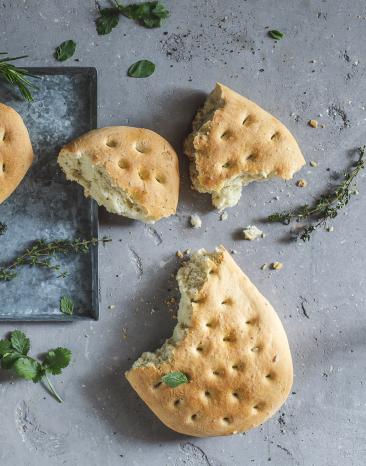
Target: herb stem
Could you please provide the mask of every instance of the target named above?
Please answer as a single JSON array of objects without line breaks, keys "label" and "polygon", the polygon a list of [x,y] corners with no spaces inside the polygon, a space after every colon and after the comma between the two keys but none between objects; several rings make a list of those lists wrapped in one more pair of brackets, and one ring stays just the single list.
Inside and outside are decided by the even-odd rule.
[{"label": "herb stem", "polygon": [[308,241],[312,232],[321,226],[326,226],[328,219],[334,219],[337,215],[339,210],[347,205],[351,197],[355,193],[352,189],[354,181],[357,176],[365,167],[365,155],[366,149],[365,146],[358,148],[359,155],[358,159],[353,165],[352,170],[344,175],[344,179],[339,185],[335,187],[334,191],[321,195],[312,206],[305,204],[292,211],[282,212],[273,214],[268,217],[266,221],[273,222],[280,222],[288,224],[293,220],[308,220],[309,224],[303,228],[299,235],[303,241]]},{"label": "herb stem", "polygon": [[47,374],[45,374],[43,380],[46,384],[47,387],[50,392],[55,398],[59,403],[63,403],[63,399],[58,394],[54,386],[50,380]]}]

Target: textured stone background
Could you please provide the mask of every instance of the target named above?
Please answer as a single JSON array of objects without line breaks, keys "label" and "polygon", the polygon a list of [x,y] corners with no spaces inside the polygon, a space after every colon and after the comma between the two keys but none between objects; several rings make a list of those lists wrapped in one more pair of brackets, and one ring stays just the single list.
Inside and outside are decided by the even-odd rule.
[{"label": "textured stone background", "polygon": [[[149,227],[100,212],[101,233],[111,235],[113,243],[100,251],[101,321],[88,323],[19,325],[31,336],[35,353],[60,344],[72,348],[75,361],[56,382],[66,402],[60,407],[40,386],[17,380],[7,373],[1,373],[1,394],[0,465],[169,465],[225,466],[230,465],[363,465],[366,451],[365,376],[365,223],[366,191],[364,175],[359,178],[359,194],[334,222],[334,232],[319,232],[308,245],[284,241],[285,226],[263,226],[268,237],[252,244],[239,239],[238,230],[276,210],[304,202],[329,187],[336,172],[349,166],[353,149],[366,141],[366,82],[365,78],[366,4],[360,0],[286,0],[168,1],[172,15],[163,28],[149,31],[124,18],[110,36],[98,37],[94,28],[95,8],[94,1],[3,0],[0,5],[1,49],[14,54],[29,54],[25,64],[37,66],[57,65],[52,56],[55,45],[71,37],[78,43],[75,65],[96,66],[99,73],[99,125],[124,124],[149,127],[167,137],[181,154],[181,144],[197,106],[217,80],[229,85],[277,115],[294,133],[307,159],[319,161],[318,168],[305,167],[301,174],[310,184],[305,190],[278,181],[248,186],[239,205],[228,211],[229,219],[223,223],[211,208],[209,198],[190,191],[185,158],[181,157],[182,185],[178,215]],[[122,376],[139,352],[157,347],[172,330],[174,309],[165,302],[178,294],[171,274],[177,270],[176,249],[211,247],[221,242],[236,252],[237,261],[276,308],[286,328],[294,355],[295,377],[293,392],[283,409],[267,424],[245,435],[212,439],[190,439],[165,429],[136,397]],[[144,81],[125,77],[128,66],[141,57],[151,59],[157,64],[157,73]],[[266,36],[266,27],[284,30],[286,38],[277,44]],[[196,211],[203,218],[202,230],[190,230],[187,217]],[[275,272],[261,271],[261,264],[280,259],[285,269]],[[306,122],[315,117],[325,128],[311,129]],[[2,335],[15,326],[1,324]]]}]

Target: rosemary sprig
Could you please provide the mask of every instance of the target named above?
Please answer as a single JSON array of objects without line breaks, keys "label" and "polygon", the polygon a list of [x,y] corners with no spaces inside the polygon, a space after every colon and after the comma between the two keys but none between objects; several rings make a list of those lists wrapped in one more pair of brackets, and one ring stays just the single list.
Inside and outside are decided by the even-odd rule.
[{"label": "rosemary sprig", "polygon": [[25,250],[25,252],[19,256],[9,264],[0,268],[0,281],[9,281],[14,279],[17,275],[17,269],[22,266],[40,267],[55,271],[61,271],[59,276],[60,277],[64,277],[67,275],[67,271],[62,271],[60,264],[52,262],[53,258],[59,255],[68,255],[74,253],[86,253],[89,251],[90,247],[95,245],[99,242],[105,243],[112,240],[108,238],[104,237],[102,239],[92,238],[89,240],[82,239],[68,240],[57,240],[50,242],[46,242],[43,240],[38,240],[34,242],[32,246]]},{"label": "rosemary sprig", "polygon": [[[33,75],[26,70],[17,67],[9,62],[28,57],[25,55],[22,56],[14,57],[5,57],[0,59],[0,78],[17,87],[21,93],[24,98],[28,101],[33,101],[32,91],[39,89],[27,77],[39,78],[39,76]],[[7,52],[0,52],[0,55],[7,55]]]},{"label": "rosemary sprig", "polygon": [[304,227],[299,234],[300,239],[304,241],[308,241],[315,230],[320,227],[326,227],[328,219],[334,219],[337,215],[339,210],[347,205],[351,197],[355,192],[354,180],[361,170],[365,168],[365,146],[358,148],[359,158],[353,165],[352,170],[344,175],[343,181],[337,186],[335,190],[326,194],[320,196],[318,200],[311,206],[307,204],[301,206],[296,210],[272,214],[266,220],[270,222],[279,222],[287,224],[294,220],[298,221],[307,220],[311,223]]},{"label": "rosemary sprig", "polygon": [[7,225],[5,223],[1,222],[0,223],[0,236],[5,234],[7,230]]}]

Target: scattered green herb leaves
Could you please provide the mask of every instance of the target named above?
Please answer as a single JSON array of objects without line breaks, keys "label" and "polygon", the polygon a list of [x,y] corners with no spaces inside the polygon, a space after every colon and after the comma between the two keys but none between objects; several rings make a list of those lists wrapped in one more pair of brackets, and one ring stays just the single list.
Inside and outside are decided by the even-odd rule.
[{"label": "scattered green herb leaves", "polygon": [[99,35],[105,35],[111,33],[112,29],[118,25],[120,12],[118,8],[107,8],[99,9],[100,17],[97,18],[96,23],[96,28]]},{"label": "scattered green herb leaves", "polygon": [[148,60],[140,60],[129,67],[128,72],[127,71],[128,76],[136,78],[145,78],[150,76],[154,73],[155,69],[155,64]]},{"label": "scattered green herb leaves", "polygon": [[281,40],[284,36],[284,35],[281,31],[275,30],[270,30],[268,33],[270,37],[276,40]]},{"label": "scattered green herb leaves", "polygon": [[145,27],[150,28],[160,27],[163,23],[165,19],[169,16],[169,12],[165,6],[158,1],[152,1],[133,4],[125,6],[119,3],[115,0],[112,0],[113,7],[107,8],[99,8],[99,12],[100,16],[96,19],[96,27],[98,34],[102,35],[109,34],[113,28],[117,26],[119,22],[119,16],[122,15],[137,21]]},{"label": "scattered green herb leaves", "polygon": [[5,234],[7,230],[7,225],[4,223],[0,222],[0,236]]},{"label": "scattered green herb leaves", "polygon": [[188,377],[183,373],[178,371],[174,371],[162,376],[161,380],[167,385],[170,387],[175,388],[180,385],[183,384],[188,383]]},{"label": "scattered green herb leaves", "polygon": [[43,362],[34,359],[28,356],[30,348],[30,341],[23,332],[15,329],[7,339],[0,340],[0,354],[1,368],[7,370],[13,369],[18,375],[26,380],[31,380],[35,383],[43,381],[52,395],[61,403],[63,401],[56,391],[48,376],[49,374],[56,375],[61,374],[62,370],[68,366],[71,360],[72,353],[69,349],[60,347],[48,351],[45,356]]},{"label": "scattered green herb leaves", "polygon": [[[17,67],[10,62],[28,57],[25,54],[24,56],[12,57],[5,57],[0,59],[0,78],[4,80],[14,86],[18,88],[23,97],[28,101],[33,101],[32,91],[39,89],[27,78],[31,77],[36,78],[40,77],[33,75],[26,70],[21,68]],[[0,52],[0,55],[7,55],[7,52]]]},{"label": "scattered green herb leaves", "polygon": [[52,262],[52,258],[63,255],[86,253],[89,251],[90,247],[94,246],[99,242],[105,243],[111,241],[109,238],[103,237],[102,239],[94,238],[87,240],[83,239],[67,240],[56,240],[51,242],[47,242],[43,240],[37,240],[23,253],[7,265],[0,267],[0,281],[9,281],[13,279],[17,276],[17,269],[22,266],[40,267],[55,271],[60,271],[59,277],[64,277],[67,275],[67,271],[61,271],[61,269],[61,265]]},{"label": "scattered green herb leaves", "polygon": [[337,215],[339,210],[345,207],[348,203],[351,197],[355,192],[354,180],[361,170],[365,168],[365,146],[358,148],[359,157],[357,161],[354,163],[350,172],[345,174],[342,182],[332,191],[319,197],[319,198],[311,207],[307,204],[300,206],[297,210],[272,214],[266,220],[270,222],[278,222],[288,224],[293,220],[300,221],[307,220],[311,223],[304,227],[298,234],[303,241],[308,241],[315,230],[320,227],[326,227],[328,219],[334,219]]},{"label": "scattered green herb leaves", "polygon": [[65,314],[68,315],[73,315],[74,309],[74,304],[70,297],[66,296],[62,296],[60,300],[60,311]]},{"label": "scattered green herb leaves", "polygon": [[63,42],[55,49],[55,51],[54,56],[57,61],[64,61],[70,58],[74,55],[76,48],[76,43],[72,40],[68,40]]}]

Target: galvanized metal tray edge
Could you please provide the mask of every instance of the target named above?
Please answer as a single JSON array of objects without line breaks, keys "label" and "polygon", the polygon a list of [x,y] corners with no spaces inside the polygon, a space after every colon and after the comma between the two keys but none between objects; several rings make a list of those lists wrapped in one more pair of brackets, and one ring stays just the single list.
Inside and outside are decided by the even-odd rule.
[{"label": "galvanized metal tray edge", "polygon": [[[20,316],[0,316],[0,322],[41,322],[45,323],[50,322],[59,322],[64,323],[83,320],[90,320],[90,317],[97,321],[100,314],[99,304],[100,300],[99,297],[98,260],[98,255],[99,243],[91,249],[92,279],[92,308],[88,316],[74,315],[70,316],[63,314],[53,316],[41,314],[27,318]],[[92,110],[90,113],[90,129],[95,129],[97,125],[97,69],[93,67],[25,67],[33,75],[44,75],[73,74],[85,73],[90,75],[90,106]],[[90,205],[91,229],[91,237],[99,238],[98,204],[91,198]]]}]

